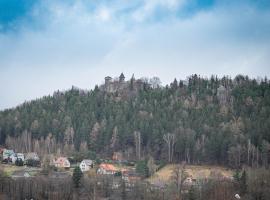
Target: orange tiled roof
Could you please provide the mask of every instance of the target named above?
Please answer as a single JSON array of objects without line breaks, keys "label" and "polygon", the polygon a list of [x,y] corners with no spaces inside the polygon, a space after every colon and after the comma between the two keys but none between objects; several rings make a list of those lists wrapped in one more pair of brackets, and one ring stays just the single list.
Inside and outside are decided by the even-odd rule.
[{"label": "orange tiled roof", "polygon": [[100,168],[103,168],[104,170],[111,171],[117,171],[116,167],[111,164],[107,164],[104,163],[100,164]]},{"label": "orange tiled roof", "polygon": [[68,159],[65,157],[61,157],[57,158],[58,159],[54,162],[57,163],[63,163]]}]

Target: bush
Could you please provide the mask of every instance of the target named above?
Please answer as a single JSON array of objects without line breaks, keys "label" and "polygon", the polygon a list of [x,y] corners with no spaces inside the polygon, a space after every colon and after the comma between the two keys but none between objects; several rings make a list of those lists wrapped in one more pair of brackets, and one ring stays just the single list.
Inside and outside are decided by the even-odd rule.
[{"label": "bush", "polygon": [[30,159],[26,160],[26,165],[28,166],[35,167],[39,167],[40,165],[40,161],[38,160],[33,159]]},{"label": "bush", "polygon": [[114,175],[118,177],[121,177],[122,175],[121,171],[117,171]]},{"label": "bush", "polygon": [[25,163],[21,160],[23,159],[17,158],[15,162],[15,165],[18,166],[23,166],[24,164]]}]

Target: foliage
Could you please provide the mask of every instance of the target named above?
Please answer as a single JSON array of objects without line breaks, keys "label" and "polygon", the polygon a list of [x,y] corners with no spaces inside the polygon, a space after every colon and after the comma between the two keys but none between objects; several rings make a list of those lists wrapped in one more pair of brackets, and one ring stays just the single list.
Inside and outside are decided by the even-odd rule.
[{"label": "foliage", "polygon": [[240,193],[242,194],[246,194],[247,190],[247,174],[245,170],[244,170],[241,175],[241,177],[239,181],[240,183]]},{"label": "foliage", "polygon": [[175,80],[169,85],[162,87],[157,77],[151,80],[153,87],[144,87],[136,92],[132,85],[128,90],[119,91],[112,93],[104,91],[101,86],[89,91],[81,90],[75,87],[65,92],[56,91],[52,96],[47,96],[30,102],[26,102],[16,108],[0,111],[0,143],[23,152],[34,151],[40,153],[49,153],[63,152],[69,156],[74,155],[78,161],[85,158],[106,157],[111,157],[113,152],[121,151],[131,160],[139,159],[135,154],[136,145],[134,139],[134,132],[140,132],[140,154],[146,156],[151,155],[156,160],[168,161],[168,146],[163,139],[164,135],[170,133],[176,137],[170,152],[170,161],[175,162],[185,161],[189,164],[217,164],[228,165],[235,168],[239,168],[243,165],[255,167],[263,166],[268,167],[270,162],[269,156],[270,144],[270,136],[269,132],[270,126],[270,84],[267,78],[259,81],[240,75],[232,79],[228,77],[216,78],[218,77],[203,78],[195,74],[189,77],[187,81]]},{"label": "foliage", "polygon": [[196,200],[197,199],[196,196],[196,192],[194,187],[192,185],[188,191],[188,198],[186,199],[191,200]]},{"label": "foliage", "polygon": [[149,175],[149,170],[147,165],[147,161],[145,160],[140,160],[142,161],[138,161],[136,164],[136,172],[139,174],[143,177],[148,177]]},{"label": "foliage", "polygon": [[19,158],[17,160],[16,158],[15,165],[18,166],[23,166],[24,164],[23,160]]},{"label": "foliage", "polygon": [[28,159],[27,161],[26,159],[26,164],[27,166],[36,167],[40,166],[40,161],[38,160],[32,159]]},{"label": "foliage", "polygon": [[74,169],[72,178],[73,180],[73,182],[76,188],[78,188],[80,186],[80,182],[83,175],[83,174],[79,166],[76,166]]}]

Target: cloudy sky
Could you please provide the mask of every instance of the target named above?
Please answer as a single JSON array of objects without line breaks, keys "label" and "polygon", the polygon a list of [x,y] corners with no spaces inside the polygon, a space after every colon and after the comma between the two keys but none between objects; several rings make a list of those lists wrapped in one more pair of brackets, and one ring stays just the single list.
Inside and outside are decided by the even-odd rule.
[{"label": "cloudy sky", "polygon": [[144,76],[159,76],[164,85],[175,79],[184,79],[189,75],[196,73],[206,77],[215,74],[219,76],[226,75],[234,76],[238,74],[244,74],[255,78],[259,77],[270,76],[270,0],[264,0],[0,0],[0,110],[13,107],[25,101],[51,94],[56,90],[65,90],[74,85],[84,89],[93,88],[95,84],[101,84],[106,74],[116,78],[122,71],[128,78],[134,73],[137,78]]}]

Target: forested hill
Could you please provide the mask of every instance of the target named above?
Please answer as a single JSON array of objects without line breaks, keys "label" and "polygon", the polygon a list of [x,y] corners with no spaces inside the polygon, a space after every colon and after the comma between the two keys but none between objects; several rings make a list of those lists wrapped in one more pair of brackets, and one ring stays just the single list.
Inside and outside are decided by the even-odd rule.
[{"label": "forested hill", "polygon": [[[112,153],[118,151],[122,152],[127,159],[146,158],[150,156],[157,160],[177,162],[184,160],[190,163],[208,163],[229,165],[233,167],[237,167],[244,164],[249,165],[268,165],[270,160],[270,83],[266,78],[259,82],[245,76],[239,75],[233,79],[226,77],[220,79],[213,76],[209,79],[200,77],[192,74],[186,82],[174,80],[170,85],[163,87],[156,85],[152,88],[145,78],[139,88],[135,85],[134,78],[124,83],[130,87],[123,87],[111,92],[106,90],[104,85],[89,91],[83,91],[74,87],[70,90],[65,92],[57,92],[52,96],[47,96],[37,100],[25,103],[15,108],[0,112],[0,141],[2,145],[24,152],[29,151],[35,151],[42,155],[56,152],[69,155],[77,151],[111,157]],[[171,161],[168,151],[168,137],[171,141]],[[137,141],[140,134],[141,139]]]}]

